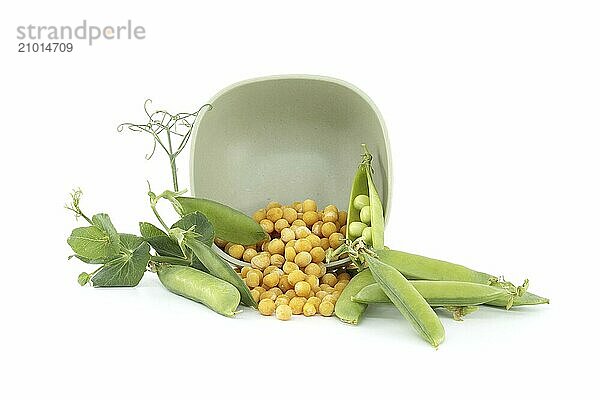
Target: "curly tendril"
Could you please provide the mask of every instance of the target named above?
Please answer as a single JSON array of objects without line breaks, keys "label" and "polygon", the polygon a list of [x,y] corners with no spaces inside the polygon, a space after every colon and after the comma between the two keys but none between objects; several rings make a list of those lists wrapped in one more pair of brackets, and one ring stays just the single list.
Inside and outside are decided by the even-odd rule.
[{"label": "curly tendril", "polygon": [[[153,146],[151,152],[147,153],[145,157],[149,161],[154,155],[158,145],[167,153],[171,167],[173,183],[175,192],[179,190],[177,181],[176,166],[175,158],[183,151],[190,138],[194,121],[202,109],[209,111],[213,108],[211,104],[205,104],[196,111],[192,113],[180,113],[172,114],[165,110],[158,110],[152,111],[150,108],[152,103],[152,99],[147,99],[144,103],[144,111],[148,119],[146,123],[139,124],[128,122],[120,124],[117,128],[117,132],[123,132],[125,128],[133,132],[145,132],[151,135],[153,139]],[[179,143],[175,144],[173,140],[174,136],[179,138]]]}]

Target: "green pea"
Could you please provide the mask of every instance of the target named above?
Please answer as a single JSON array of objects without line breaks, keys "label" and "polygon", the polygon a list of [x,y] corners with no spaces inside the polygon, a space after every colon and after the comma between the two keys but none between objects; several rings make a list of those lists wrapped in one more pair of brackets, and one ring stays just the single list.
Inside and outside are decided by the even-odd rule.
[{"label": "green pea", "polygon": [[211,275],[190,267],[163,264],[157,269],[158,277],[161,282],[169,291],[205,305],[214,311],[220,314],[231,317],[234,315],[240,301],[240,293],[234,286],[227,282]]},{"label": "green pea", "polygon": [[428,342],[433,346],[437,348],[443,341],[445,337],[445,331],[437,315],[418,291],[398,270],[376,258],[368,254],[364,254],[365,263],[371,271],[373,277],[387,296],[401,313],[410,323],[417,332]]},{"label": "green pea", "polygon": [[362,194],[355,197],[353,203],[355,209],[360,211],[361,210],[366,206],[370,206],[369,196]]},{"label": "green pea", "polygon": [[[499,287],[466,282],[450,281],[409,281],[415,288],[420,293],[430,306],[473,306],[487,303],[509,295],[505,289]],[[358,293],[352,297],[352,301],[369,304],[372,303],[387,303],[391,302],[379,284],[372,284],[365,287]]]},{"label": "green pea", "polygon": [[372,235],[373,230],[372,227],[366,227],[363,231],[361,235],[362,238],[367,244],[372,245],[373,243],[373,233]]},{"label": "green pea", "polygon": [[365,228],[367,228],[367,225],[363,223],[358,221],[353,221],[348,227],[349,231],[352,236],[357,237],[361,236],[362,233]]},{"label": "green pea", "polygon": [[346,238],[352,240],[356,239],[361,234],[355,235],[351,233],[349,228],[352,222],[360,221],[360,208],[354,207],[354,200],[360,196],[365,196],[368,200],[368,194],[369,192],[367,178],[367,165],[361,163],[358,168],[353,181],[352,189],[350,195],[348,210],[347,220],[346,224],[348,228],[346,231]]},{"label": "green pea", "polygon": [[354,302],[350,299],[365,287],[376,282],[368,269],[364,269],[353,277],[342,292],[335,305],[335,314],[341,321],[353,324],[357,324],[367,307],[367,305]]},{"label": "green pea", "polygon": [[371,223],[371,210],[370,206],[364,206],[360,211],[360,221],[368,225]]},{"label": "green pea", "polygon": [[205,215],[214,227],[215,232],[215,236],[226,241],[243,245],[253,245],[269,238],[259,224],[250,217],[237,210],[230,207],[214,201],[206,199],[186,197],[176,197],[181,207],[184,215],[197,211]]},{"label": "green pea", "polygon": [[243,304],[251,307],[257,307],[257,303],[253,298],[248,287],[244,282],[230,266],[209,247],[197,240],[186,240],[185,245],[191,249],[194,254],[209,272],[214,276],[230,283],[240,292],[242,301]]}]

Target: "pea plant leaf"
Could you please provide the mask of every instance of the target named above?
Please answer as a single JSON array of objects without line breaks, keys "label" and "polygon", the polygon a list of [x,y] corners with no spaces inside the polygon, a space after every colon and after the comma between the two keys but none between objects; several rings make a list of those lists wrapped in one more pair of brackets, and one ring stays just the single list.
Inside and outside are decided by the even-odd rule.
[{"label": "pea plant leaf", "polygon": [[159,255],[163,256],[184,257],[184,256],[178,244],[163,231],[159,228],[152,224],[147,222],[140,222],[139,225],[141,235]]},{"label": "pea plant leaf", "polygon": [[213,226],[205,215],[197,211],[195,212],[189,213],[173,224],[171,228],[179,228],[185,231],[191,230],[197,234],[195,238],[210,247],[214,241],[215,235],[215,231]]},{"label": "pea plant leaf", "polygon": [[120,250],[118,255],[107,262],[98,272],[94,274],[91,280],[94,287],[127,287],[136,286],[142,277],[150,260],[150,247],[146,241],[142,238],[131,234],[119,234],[120,242]]},{"label": "pea plant leaf", "polygon": [[108,215],[103,213],[99,213],[92,217],[92,225],[95,226],[104,232],[114,241],[118,242],[119,238],[119,234],[113,225]]},{"label": "pea plant leaf", "polygon": [[90,279],[90,275],[88,273],[84,272],[83,272],[81,273],[80,273],[77,280],[80,285],[80,286],[84,286],[88,283]]},{"label": "pea plant leaf", "polygon": [[77,254],[73,254],[68,257],[69,261],[72,258],[76,258],[85,263],[90,264],[103,264],[105,263],[110,259],[108,258],[92,259],[81,256]]},{"label": "pea plant leaf", "polygon": [[119,248],[119,244],[118,235],[116,238],[112,235],[95,226],[90,226],[86,227],[79,227],[74,229],[67,241],[70,246],[77,256],[92,260],[97,259],[106,259],[118,254]]},{"label": "pea plant leaf", "polygon": [[93,216],[91,220],[91,226],[76,228],[72,231],[71,236],[66,240],[76,254],[74,256],[87,263],[94,264],[102,263],[118,254],[120,238],[108,215],[103,213],[100,213]]}]

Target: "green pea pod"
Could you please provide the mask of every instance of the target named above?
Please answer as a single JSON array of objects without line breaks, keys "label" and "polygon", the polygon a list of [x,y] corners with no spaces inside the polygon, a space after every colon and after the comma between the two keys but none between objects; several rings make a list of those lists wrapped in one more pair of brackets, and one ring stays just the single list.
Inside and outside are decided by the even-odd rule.
[{"label": "green pea pod", "polygon": [[193,253],[210,273],[210,274],[231,284],[238,289],[241,296],[242,303],[247,306],[253,307],[257,307],[257,303],[253,298],[248,287],[244,282],[230,266],[209,247],[200,241],[190,238],[186,238],[184,241],[185,246],[192,250]]},{"label": "green pea pod", "polygon": [[214,201],[206,199],[186,197],[175,197],[181,208],[183,216],[197,211],[205,215],[214,227],[215,231],[215,236],[223,240],[243,245],[252,245],[266,240],[268,237],[260,225],[250,217],[237,210],[230,207]]},{"label": "green pea pod", "polygon": [[490,280],[495,278],[494,276],[481,272],[470,269],[461,265],[395,250],[377,250],[377,257],[383,262],[393,267],[409,279],[443,281],[457,281],[484,284],[488,284]]},{"label": "green pea pod", "polygon": [[[475,306],[497,300],[505,296],[509,296],[507,290],[499,287],[466,282],[450,281],[409,281],[415,288],[420,293],[430,306]],[[359,293],[352,297],[352,301],[369,304],[372,303],[390,303],[389,299],[379,284],[371,284],[362,289]]]},{"label": "green pea pod", "polygon": [[[384,249],[377,251],[378,258],[387,264],[394,267],[409,279],[440,281],[456,281],[476,283],[486,285],[493,281],[498,279],[495,276],[468,268],[461,265],[395,250]],[[548,299],[526,291],[522,296],[514,298],[511,306],[536,305],[549,303]],[[511,295],[506,295],[501,298],[486,304],[501,307],[507,307],[510,303]]]},{"label": "green pea pod", "polygon": [[363,144],[364,151],[361,162],[355,175],[352,186],[346,224],[346,238],[352,241],[362,236],[350,228],[353,222],[361,222],[361,210],[356,207],[354,202],[357,197],[362,195],[368,197],[369,201],[368,207],[370,212],[368,215],[370,219],[363,222],[371,229],[364,228],[362,232],[370,232],[366,241],[376,249],[384,249],[384,219],[383,206],[372,177],[372,156],[365,145]]},{"label": "green pea pod", "polygon": [[335,305],[335,314],[341,321],[353,324],[357,324],[367,307],[367,305],[354,302],[350,299],[368,285],[375,283],[371,273],[368,269],[364,269],[353,277],[342,292]]},{"label": "green pea pod", "polygon": [[190,267],[161,264],[157,270],[158,275],[161,282],[168,290],[174,293],[205,305],[214,311],[225,316],[233,317],[240,301],[240,293],[234,286],[227,282],[211,275]]},{"label": "green pea pod", "polygon": [[365,261],[375,280],[381,287],[387,296],[401,313],[411,324],[416,331],[428,342],[436,348],[442,343],[445,337],[445,330],[437,315],[417,290],[399,271],[376,258],[368,254],[364,254]]}]

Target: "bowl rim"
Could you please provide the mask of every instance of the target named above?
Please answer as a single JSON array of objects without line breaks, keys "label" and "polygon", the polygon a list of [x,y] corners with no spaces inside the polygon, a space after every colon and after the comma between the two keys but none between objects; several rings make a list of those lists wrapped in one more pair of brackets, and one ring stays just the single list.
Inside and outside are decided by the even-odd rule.
[{"label": "bowl rim", "polygon": [[[322,75],[300,74],[280,74],[257,77],[239,81],[223,88],[210,98],[207,104],[211,104],[217,99],[226,93],[239,87],[254,83],[277,80],[309,80],[322,81],[336,84],[351,90],[360,96],[371,107],[375,114],[381,127],[384,141],[387,160],[387,192],[385,201],[386,205],[384,212],[384,227],[390,219],[392,206],[393,178],[393,167],[392,163],[389,139],[386,126],[382,116],[378,108],[369,96],[356,86],[346,81],[336,78]],[[199,126],[206,113],[210,111],[210,107],[204,107],[200,111],[194,121],[192,128],[192,135],[189,155],[195,154],[195,150],[197,145]],[[195,182],[194,156],[189,156],[190,186],[191,196],[196,196]]]},{"label": "bowl rim", "polygon": [[[216,253],[233,267],[241,268],[247,266],[252,268],[252,264],[243,260],[237,259],[233,257],[228,254],[214,243],[213,242],[212,248]],[[332,261],[328,263],[324,262],[327,270],[333,270],[346,265],[350,264],[350,259],[347,257],[338,260]]]}]

